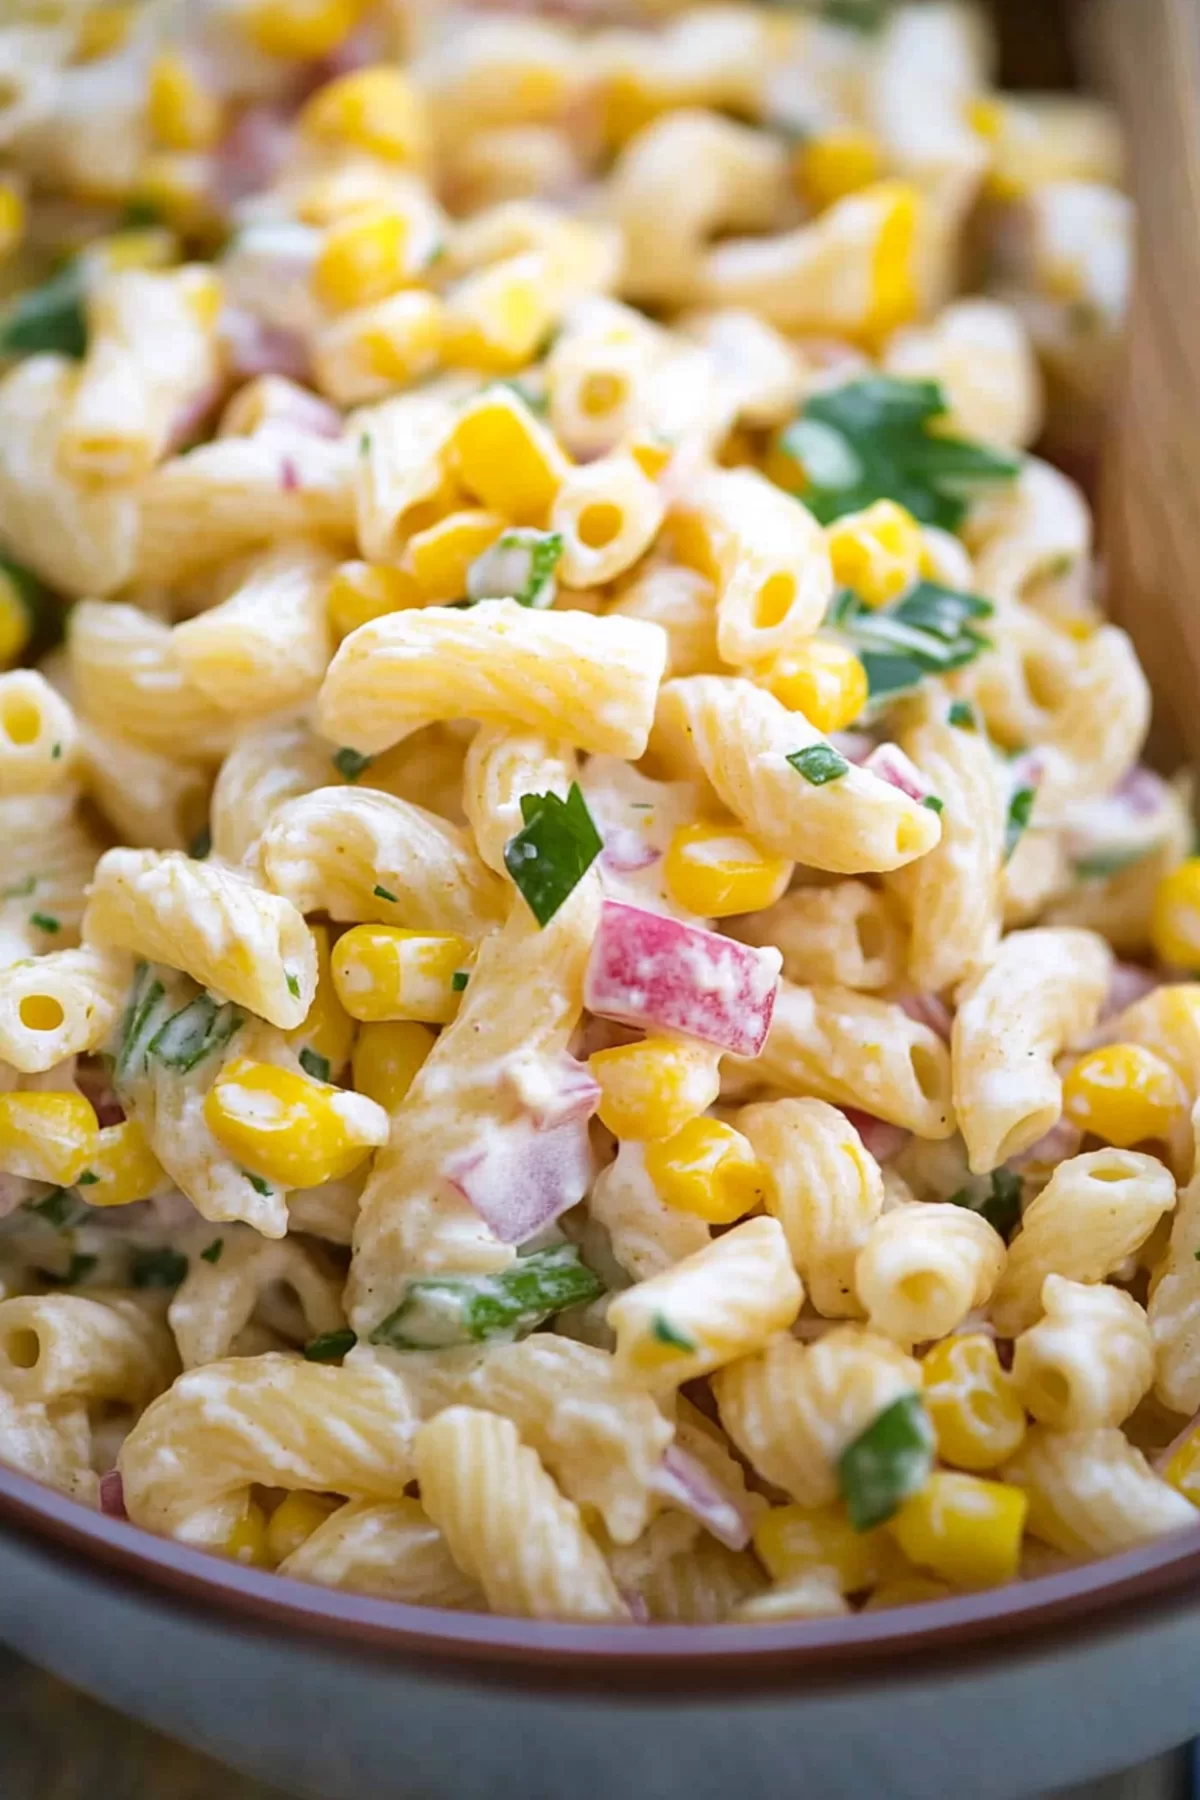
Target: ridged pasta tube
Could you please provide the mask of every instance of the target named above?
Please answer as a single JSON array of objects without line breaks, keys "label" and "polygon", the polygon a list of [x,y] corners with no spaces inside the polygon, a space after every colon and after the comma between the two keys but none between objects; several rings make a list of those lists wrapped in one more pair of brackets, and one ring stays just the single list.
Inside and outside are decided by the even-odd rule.
[{"label": "ridged pasta tube", "polygon": [[608,1231],[613,1257],[636,1282],[658,1274],[705,1247],[712,1237],[708,1226],[700,1217],[664,1203],[645,1169],[644,1145],[630,1139],[619,1143],[615,1159],[598,1176],[588,1200],[589,1216]]},{"label": "ridged pasta tube", "polygon": [[267,711],[303,704],[314,698],[334,649],[326,606],[326,586],[335,561],[329,551],[312,544],[301,543],[269,549],[252,565],[229,598],[175,628],[172,638],[173,653],[187,680],[223,712],[254,718]]},{"label": "ridged pasta tube", "polygon": [[425,809],[377,790],[352,786],[323,787],[289,801],[273,812],[261,839],[261,861],[267,883],[305,913],[323,911],[336,921],[377,921],[413,928],[458,932],[474,939],[501,923],[507,905],[505,888],[479,859],[465,832]]},{"label": "ridged pasta tube", "polygon": [[1176,1188],[1170,1172],[1154,1157],[1134,1151],[1106,1148],[1060,1162],[1046,1186],[1024,1211],[1021,1231],[1010,1246],[1006,1268],[992,1298],[991,1317],[1001,1335],[1014,1336],[1031,1326],[1040,1314],[1044,1277],[1054,1273],[1085,1284],[1102,1281],[1145,1242],[1161,1217],[1176,1206]]},{"label": "ridged pasta tube", "polygon": [[1070,929],[1034,929],[1005,936],[991,962],[961,993],[952,1031],[954,1103],[973,1172],[984,1174],[1034,1144],[1057,1120],[1061,1111],[1062,1083],[1053,1063],[1061,1051],[1095,1026],[1108,986],[1113,954],[1098,934]]},{"label": "ridged pasta tube", "polygon": [[413,1476],[411,1446],[415,1420],[403,1380],[377,1363],[358,1368],[324,1366],[284,1354],[229,1358],[186,1372],[142,1414],[122,1446],[119,1462],[127,1511],[135,1523],[191,1544],[220,1548],[245,1512],[253,1484],[340,1493],[352,1499],[398,1499]]},{"label": "ridged pasta tube", "polygon": [[210,777],[202,763],[182,760],[137,742],[109,726],[90,719],[79,720],[77,764],[81,785],[125,844],[162,850],[185,849],[204,819]]},{"label": "ridged pasta tube", "polygon": [[463,805],[480,857],[495,873],[506,874],[503,854],[506,843],[522,829],[523,821],[519,801],[523,794],[554,792],[564,799],[576,774],[575,756],[568,744],[516,729],[482,726],[468,748],[463,775]]},{"label": "ridged pasta tube", "polygon": [[895,903],[888,895],[858,880],[848,879],[827,886],[795,888],[771,906],[730,922],[731,935],[754,946],[774,945],[781,951],[785,979],[795,984],[872,991],[900,983],[906,970],[907,937]]},{"label": "ridged pasta tube", "polygon": [[927,853],[939,842],[941,827],[935,813],[868,771],[848,763],[840,777],[815,784],[788,761],[790,755],[818,747],[837,754],[801,713],[790,712],[765,690],[735,677],[695,676],[666,683],[660,695],[653,745],[677,773],[703,773],[719,797],[765,849],[816,868],[842,873],[893,870]]},{"label": "ridged pasta tube", "polygon": [[440,1531],[416,1499],[402,1498],[391,1501],[351,1501],[340,1507],[279,1565],[279,1573],[291,1578],[410,1604],[482,1611],[485,1604],[481,1588],[459,1570]]},{"label": "ridged pasta tube", "polygon": [[71,1056],[97,1051],[105,1044],[124,1006],[131,972],[131,959],[125,951],[88,947],[53,952],[0,969],[0,1060],[25,1074],[42,1073]]},{"label": "ridged pasta tube", "polygon": [[173,633],[167,624],[135,606],[86,600],[72,610],[68,633],[68,656],[73,685],[82,714],[97,725],[165,755],[175,755],[182,747],[193,760],[217,761],[224,754],[233,733],[230,717],[193,683],[176,654]]},{"label": "ridged pasta tube", "polygon": [[73,771],[78,730],[71,708],[39,672],[20,668],[0,675],[0,795],[36,794],[63,785]]},{"label": "ridged pasta tube", "polygon": [[881,1171],[844,1112],[817,1099],[786,1099],[747,1107],[737,1115],[737,1126],[749,1139],[767,1174],[766,1207],[781,1222],[793,1261],[815,1308],[826,1317],[859,1317],[863,1311],[855,1290],[855,1259],[868,1240],[884,1203]]},{"label": "ridged pasta tube", "polygon": [[451,1407],[420,1428],[414,1441],[414,1460],[424,1508],[442,1532],[461,1571],[483,1588],[491,1611],[528,1617],[621,1620],[628,1615],[599,1547],[584,1529],[577,1506],[562,1496],[532,1449],[522,1444],[515,1425],[499,1415],[464,1407]]},{"label": "ridged pasta tube", "polygon": [[0,1384],[19,1401],[51,1402],[76,1398],[92,1401],[119,1401],[138,1409],[169,1385],[179,1366],[165,1323],[130,1299],[113,1296],[103,1300],[78,1294],[22,1295],[0,1302]]},{"label": "ridged pasta tube", "polygon": [[5,884],[0,899],[0,966],[40,950],[63,947],[77,938],[86,903],[86,895],[102,842],[90,829],[77,804],[77,795],[72,788],[39,795],[0,799],[0,843],[3,847]]},{"label": "ridged pasta tube", "polygon": [[1120,1429],[1113,1426],[1074,1431],[1059,1431],[1037,1424],[1027,1434],[1019,1451],[1003,1470],[1003,1479],[1024,1489],[1029,1497],[1027,1531],[1069,1556],[1079,1558],[1111,1555],[1194,1525],[1197,1512],[1189,1500],[1152,1471],[1143,1454],[1130,1444]]},{"label": "ridged pasta tube", "polygon": [[317,980],[317,959],[312,937],[301,913],[286,898],[260,890],[238,872],[171,852],[109,850],[97,864],[84,924],[87,942],[127,950],[190,974],[197,982],[287,1030],[302,1023],[312,1002]]},{"label": "ridged pasta tube", "polygon": [[1041,1298],[1043,1317],[1015,1340],[1012,1377],[1025,1408],[1039,1421],[1058,1430],[1075,1431],[1122,1424],[1149,1390],[1154,1378],[1154,1348],[1146,1312],[1129,1294],[1103,1283],[1085,1285],[1053,1273],[1044,1279]]},{"label": "ridged pasta tube", "polygon": [[826,1506],[838,1495],[837,1464],[842,1452],[887,1407],[906,1393],[921,1392],[920,1366],[891,1340],[855,1326],[835,1328],[807,1348],[787,1334],[776,1337],[756,1354],[727,1365],[712,1380],[721,1420],[730,1438],[760,1476],[806,1507]]},{"label": "ridged pasta tube", "polygon": [[43,1484],[87,1505],[96,1504],[98,1481],[90,1465],[91,1433],[86,1405],[76,1399],[46,1405],[38,1401],[20,1401],[0,1385],[0,1460]]},{"label": "ridged pasta tube", "polygon": [[[1191,1180],[1180,1190],[1166,1255],[1151,1284],[1147,1310],[1155,1355],[1155,1394],[1165,1406],[1188,1416],[1200,1409],[1200,1153],[1195,1154]],[[1200,1145],[1200,1113],[1194,1108],[1192,1118],[1193,1143]]]},{"label": "ridged pasta tube", "polygon": [[275,1284],[284,1284],[297,1299],[309,1339],[344,1327],[338,1272],[320,1253],[291,1238],[272,1242],[251,1229],[231,1226],[221,1236],[217,1261],[207,1261],[202,1254],[190,1257],[187,1275],[169,1303],[168,1320],[185,1369],[213,1362],[229,1355],[240,1332],[249,1323],[263,1294]]},{"label": "ridged pasta tube", "polygon": [[258,845],[272,815],[287,802],[331,783],[334,773],[330,746],[316,736],[301,719],[271,718],[251,724],[239,734],[222,764],[211,797],[210,816],[213,854],[232,864],[251,864]]},{"label": "ridged pasta tube", "polygon": [[898,1207],[877,1220],[856,1260],[854,1277],[857,1293],[872,1329],[905,1345],[947,1336],[959,1326],[970,1311],[986,1304],[1004,1268],[1005,1246],[1000,1236],[985,1219],[965,1207],[947,1204],[920,1203]]},{"label": "ridged pasta tube", "polygon": [[645,752],[666,655],[665,634],[645,621],[615,616],[597,617],[580,611],[548,612],[527,609],[511,599],[484,601],[466,611],[437,607],[396,612],[364,625],[345,639],[331,664],[318,700],[318,725],[325,736],[368,752],[383,750],[429,721],[461,717],[536,730],[595,752],[638,758]]}]

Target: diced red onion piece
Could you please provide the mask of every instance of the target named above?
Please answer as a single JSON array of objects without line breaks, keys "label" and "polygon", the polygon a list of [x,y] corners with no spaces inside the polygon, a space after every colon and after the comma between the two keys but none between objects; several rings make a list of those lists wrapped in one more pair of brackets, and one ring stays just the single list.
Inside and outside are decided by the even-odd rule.
[{"label": "diced red onion piece", "polygon": [[[267,374],[278,374],[299,382],[308,378],[309,360],[304,344],[295,334],[267,324],[245,308],[227,306],[221,316],[220,330],[234,377],[244,380]],[[320,435],[339,435],[322,429]]]},{"label": "diced red onion piece", "polygon": [[597,1111],[602,1090],[584,1062],[565,1052],[553,1061],[543,1056],[532,1056],[527,1060],[518,1059],[510,1070],[506,1071],[506,1083],[522,1106],[530,1115],[538,1131],[551,1130],[575,1120],[586,1120]]},{"label": "diced red onion piece", "polygon": [[696,1519],[719,1541],[734,1550],[744,1549],[752,1537],[752,1519],[731,1491],[721,1486],[699,1458],[678,1444],[672,1444],[667,1449],[651,1480],[654,1490],[676,1507]]},{"label": "diced red onion piece", "polygon": [[115,1469],[105,1473],[99,1480],[99,1501],[100,1511],[106,1515],[122,1519],[128,1518],[124,1500],[122,1475]]},{"label": "diced red onion piece", "polygon": [[631,1622],[639,1624],[650,1624],[651,1617],[647,1601],[638,1589],[621,1585],[618,1590],[629,1612]]},{"label": "diced red onion piece", "polygon": [[830,744],[844,757],[853,764],[864,765],[876,747],[873,739],[866,733],[847,730],[831,732],[828,736]]},{"label": "diced red onion piece", "polygon": [[782,958],[774,948],[755,949],[704,929],[682,923],[657,912],[605,898],[589,960],[585,985],[585,1003],[592,1012],[627,1024],[694,1037],[740,1056],[757,1056],[765,1042],[772,1018]]},{"label": "diced red onion piece", "polygon": [[646,841],[642,835],[630,828],[616,827],[605,832],[601,865],[617,873],[632,873],[650,866],[661,858],[661,852]]},{"label": "diced red onion piece", "polygon": [[883,1163],[898,1155],[912,1137],[910,1131],[853,1107],[845,1106],[840,1109],[854,1127],[868,1152],[877,1162]]},{"label": "diced red onion piece", "polygon": [[1141,965],[1125,962],[1116,962],[1113,966],[1107,995],[1101,1013],[1101,1020],[1105,1020],[1123,1011],[1160,985],[1159,977]]},{"label": "diced red onion piece", "polygon": [[293,458],[286,456],[281,458],[280,471],[280,480],[281,488],[286,492],[294,492],[299,491],[301,484],[300,472]]},{"label": "diced red onion piece", "polygon": [[1010,1159],[1008,1166],[1018,1172],[1051,1167],[1078,1154],[1082,1139],[1082,1130],[1064,1115],[1040,1138],[1025,1150]]},{"label": "diced red onion piece", "polygon": [[76,1063],[75,1082],[79,1090],[91,1104],[97,1116],[98,1124],[102,1128],[123,1122],[126,1115],[111,1085],[108,1071],[102,1063],[85,1056]]},{"label": "diced red onion piece", "polygon": [[1167,784],[1151,770],[1139,765],[1129,771],[1113,791],[1113,797],[1122,802],[1132,814],[1142,816],[1151,816],[1162,808],[1167,798],[1168,791]]},{"label": "diced red onion piece", "polygon": [[451,1158],[443,1170],[445,1179],[463,1195],[502,1243],[520,1245],[585,1197],[594,1172],[586,1118],[576,1118],[549,1130],[539,1130],[532,1116],[523,1115],[511,1124],[492,1126],[482,1147]]},{"label": "diced red onion piece", "polygon": [[1037,748],[1022,753],[1014,758],[1009,768],[1011,787],[1013,792],[1025,787],[1037,788],[1045,776],[1047,769],[1047,761],[1045,755]]},{"label": "diced red onion piece", "polygon": [[919,803],[932,794],[933,789],[924,775],[898,745],[888,742],[878,745],[866,758],[862,767],[898,790]]},{"label": "diced red onion piece", "polygon": [[223,211],[241,199],[270,186],[283,169],[293,148],[293,133],[284,114],[274,107],[252,104],[241,111],[216,148],[213,182],[214,197]]},{"label": "diced red onion piece", "polygon": [[172,423],[167,444],[167,453],[172,454],[192,443],[215,410],[223,392],[221,384],[214,382],[209,384],[178,411]]},{"label": "diced red onion piece", "polygon": [[945,1042],[950,1043],[952,1024],[952,1016],[947,1006],[937,995],[926,992],[913,992],[899,997],[897,1003],[909,1018],[931,1029]]}]

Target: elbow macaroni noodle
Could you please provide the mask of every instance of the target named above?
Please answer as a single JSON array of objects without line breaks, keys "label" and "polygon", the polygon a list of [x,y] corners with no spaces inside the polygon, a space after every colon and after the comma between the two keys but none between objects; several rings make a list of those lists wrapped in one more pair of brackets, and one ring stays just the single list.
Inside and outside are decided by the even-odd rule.
[{"label": "elbow macaroni noodle", "polygon": [[1139,766],[1151,697],[1128,638],[1102,617],[1086,493],[1027,446],[1095,440],[1129,277],[1132,224],[1115,128],[1098,102],[993,92],[985,35],[961,8],[896,3],[872,30],[755,6],[562,7],[543,19],[405,0],[101,9],[82,0],[48,28],[0,24],[0,1460],[88,1506],[122,1504],[133,1524],[297,1579],[422,1605],[618,1623],[809,1620],[950,1594],[1182,1530],[1200,1507],[1200,1173],[1188,1118],[1200,1095],[1200,862],[1191,855],[1190,791]]}]

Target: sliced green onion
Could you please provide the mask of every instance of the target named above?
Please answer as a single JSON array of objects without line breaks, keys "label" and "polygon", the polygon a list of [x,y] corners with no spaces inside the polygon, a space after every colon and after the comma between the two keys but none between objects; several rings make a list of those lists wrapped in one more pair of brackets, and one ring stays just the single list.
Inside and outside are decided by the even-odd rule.
[{"label": "sliced green onion", "polygon": [[816,744],[789,754],[786,759],[809,783],[815,786],[825,785],[842,778],[848,773],[850,764],[838,751],[828,744]]},{"label": "sliced green onion", "polygon": [[371,1332],[369,1341],[400,1350],[436,1349],[471,1342],[513,1339],[564,1309],[593,1300],[604,1291],[602,1283],[581,1261],[574,1246],[565,1245],[527,1255],[496,1275],[425,1277],[411,1281],[400,1305]]},{"label": "sliced green onion", "polygon": [[328,1083],[330,1078],[330,1064],[328,1059],[306,1046],[299,1052],[299,1061],[302,1068],[313,1079],[323,1083]]},{"label": "sliced green onion", "polygon": [[889,1405],[843,1451],[837,1464],[840,1488],[852,1527],[859,1532],[870,1530],[889,1519],[907,1497],[923,1488],[932,1468],[935,1437],[920,1394],[908,1392]]},{"label": "sliced green onion", "polygon": [[305,1344],[302,1355],[310,1362],[326,1363],[339,1362],[358,1343],[357,1335],[351,1328],[342,1328],[316,1336]]}]

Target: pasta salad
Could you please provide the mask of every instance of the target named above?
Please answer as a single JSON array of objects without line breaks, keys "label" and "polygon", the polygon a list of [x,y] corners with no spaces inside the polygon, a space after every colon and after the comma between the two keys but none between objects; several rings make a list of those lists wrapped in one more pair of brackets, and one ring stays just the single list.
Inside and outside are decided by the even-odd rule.
[{"label": "pasta salad", "polygon": [[968,4],[592,5],[507,12],[417,0],[28,1],[0,26],[0,1459],[82,1502],[184,1543],[302,1580],[438,1607],[645,1624],[829,1617],[1007,1583],[1189,1527],[1200,1506],[1199,878],[1187,789],[1140,764],[1151,700],[1129,640],[1101,613],[1079,454],[1094,439],[1129,282],[1130,221],[1114,121],[1089,98],[1000,91],[985,18]]}]

